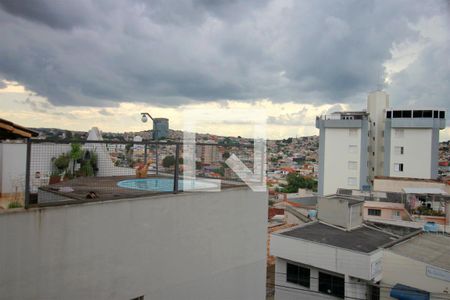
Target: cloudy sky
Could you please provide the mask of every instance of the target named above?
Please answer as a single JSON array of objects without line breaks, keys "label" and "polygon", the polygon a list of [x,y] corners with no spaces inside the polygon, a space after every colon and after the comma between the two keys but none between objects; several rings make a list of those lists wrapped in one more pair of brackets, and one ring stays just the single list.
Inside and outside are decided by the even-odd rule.
[{"label": "cloudy sky", "polygon": [[[140,123],[139,112],[146,111],[157,117],[169,117],[172,129],[183,129],[182,110],[194,108],[217,113],[217,122],[206,124],[198,131],[222,134],[249,136],[249,127],[219,120],[220,109],[265,109],[269,117],[268,136],[272,138],[318,134],[313,124],[316,115],[342,109],[360,109],[365,107],[367,94],[381,84],[390,95],[391,107],[436,107],[450,110],[450,5],[448,1],[432,0],[338,1],[262,0],[223,1],[217,0],[36,0],[32,1],[0,0],[0,117],[28,126],[57,127],[84,131],[95,125],[106,131],[126,131],[148,129],[149,124]],[[450,138],[450,131],[441,131],[441,140]]]}]

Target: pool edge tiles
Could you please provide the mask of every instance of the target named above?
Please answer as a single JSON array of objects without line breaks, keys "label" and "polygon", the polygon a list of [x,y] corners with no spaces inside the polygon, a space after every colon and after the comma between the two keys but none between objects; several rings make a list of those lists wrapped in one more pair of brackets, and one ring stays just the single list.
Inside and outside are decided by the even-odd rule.
[{"label": "pool edge tiles", "polygon": [[[124,180],[117,182],[117,186],[121,188],[135,190],[145,191],[166,192],[172,192],[174,184],[173,179],[169,178],[142,178],[140,179],[130,179]],[[212,190],[216,190],[220,187],[220,183],[218,184],[214,183],[210,181],[200,180],[191,180],[179,179],[179,190],[205,190],[203,191]],[[184,185],[191,183],[188,189],[184,189]]]}]

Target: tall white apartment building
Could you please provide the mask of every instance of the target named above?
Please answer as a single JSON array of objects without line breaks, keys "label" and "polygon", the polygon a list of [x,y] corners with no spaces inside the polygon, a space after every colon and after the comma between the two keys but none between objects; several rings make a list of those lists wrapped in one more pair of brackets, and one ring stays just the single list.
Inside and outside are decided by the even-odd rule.
[{"label": "tall white apartment building", "polygon": [[369,190],[375,176],[406,177],[410,178],[435,179],[438,174],[438,162],[439,130],[445,129],[445,111],[436,109],[394,109],[389,107],[389,95],[383,91],[376,91],[369,94],[367,104],[367,110],[359,112],[338,112],[316,118],[316,127],[320,129],[319,152],[319,183],[318,191],[320,195],[334,194],[338,188],[357,189]]},{"label": "tall white apartment building", "polygon": [[338,188],[359,189],[368,185],[368,153],[366,149],[368,148],[368,114],[365,112],[340,112],[332,114],[316,118],[316,127],[320,129],[319,154],[319,180],[318,191],[320,195],[334,194]]},{"label": "tall white apartment building", "polygon": [[384,175],[394,177],[420,178],[425,179],[435,179],[438,175],[438,168],[439,130],[445,129],[446,125],[445,116],[445,111],[434,109],[393,109],[389,108],[386,112],[386,117],[384,135],[384,162]]}]

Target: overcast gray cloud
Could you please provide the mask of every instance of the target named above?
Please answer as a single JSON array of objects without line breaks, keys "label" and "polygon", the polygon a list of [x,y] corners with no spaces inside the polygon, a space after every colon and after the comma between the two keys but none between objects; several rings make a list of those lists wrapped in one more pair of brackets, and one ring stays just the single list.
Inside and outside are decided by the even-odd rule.
[{"label": "overcast gray cloud", "polygon": [[[360,96],[375,88],[383,69],[383,64],[392,57],[390,50],[394,44],[420,39],[419,31],[413,25],[421,20],[438,15],[448,19],[448,8],[445,1],[289,1],[275,0],[217,1],[197,0],[185,1],[97,0],[64,1],[38,0],[31,2],[0,0],[0,77],[19,82],[38,94],[47,97],[53,105],[76,105],[109,106],[122,101],[142,102],[170,106],[188,102],[230,99],[249,101],[266,97],[278,102],[289,101],[310,103],[363,102]],[[394,77],[390,88],[398,98],[392,100],[397,104],[420,101],[425,87],[433,83],[433,95],[428,95],[429,103],[448,105],[447,97],[450,69],[441,63],[448,60],[448,40],[435,45],[430,45],[413,64]]]}]

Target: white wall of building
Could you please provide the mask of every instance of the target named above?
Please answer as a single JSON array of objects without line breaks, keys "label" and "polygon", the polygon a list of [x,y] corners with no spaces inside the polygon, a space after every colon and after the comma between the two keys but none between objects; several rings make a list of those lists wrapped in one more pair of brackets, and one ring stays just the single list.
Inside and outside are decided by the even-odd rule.
[{"label": "white wall of building", "polygon": [[[428,265],[420,261],[396,254],[389,250],[385,250],[383,258],[383,277],[381,285],[390,287],[398,283],[402,284],[433,293],[437,293],[444,297],[441,293],[450,292],[450,281],[446,281],[434,278],[428,277],[426,269]],[[389,297],[390,289],[381,289],[381,293],[382,299],[395,299],[393,298]],[[439,299],[437,294],[436,296],[431,295],[431,299]]]},{"label": "white wall of building", "polygon": [[450,185],[446,185],[445,183],[436,181],[428,180],[417,180],[399,179],[379,178],[374,179],[374,190],[376,191],[395,192],[402,193],[404,188],[408,187],[423,188],[437,188],[441,189],[449,194],[450,194]]},{"label": "white wall of building", "polygon": [[0,194],[8,195],[17,192],[23,192],[24,188],[25,176],[25,170],[26,144],[10,143],[0,143]]},{"label": "white wall of building", "polygon": [[[390,172],[389,176],[394,177],[399,177],[420,178],[427,179],[431,178],[431,157],[432,129],[406,128],[392,128],[390,146],[390,166],[389,168]],[[403,163],[403,172],[397,171],[396,170],[395,164]],[[404,154],[399,154],[399,148],[395,147],[403,147]]]},{"label": "white wall of building", "polygon": [[[337,297],[328,295],[319,291],[319,272],[327,272],[326,270],[322,270],[315,267],[301,264],[300,265],[306,268],[310,269],[310,287],[308,288],[301,285],[295,284],[287,281],[286,276],[287,267],[286,266],[288,262],[294,264],[297,262],[288,261],[284,259],[278,258],[276,259],[275,288],[275,300],[296,300],[301,299],[322,300],[341,299]],[[345,279],[345,295],[354,299],[366,299],[366,295],[368,292],[367,283],[362,280],[342,274],[339,274]],[[328,272],[333,275],[338,275],[331,272]]]},{"label": "white wall of building", "polygon": [[361,128],[325,128],[324,169],[324,181],[323,179],[324,188],[323,195],[335,194],[338,188],[360,189],[360,162],[361,140]]},{"label": "white wall of building", "polygon": [[22,211],[0,213],[0,299],[55,299],[110,299],[125,300],[144,295],[146,299],[189,299],[193,300],[210,299],[265,299],[266,241],[266,218],[260,217],[267,214],[267,202],[265,193],[254,193],[247,189],[231,189],[216,193],[186,193],[74,205],[33,209]]},{"label": "white wall of building", "polygon": [[374,274],[371,269],[371,263],[380,257],[379,251],[369,254],[365,254],[336,247],[316,243],[272,233],[271,238],[271,254],[277,257],[297,262],[333,272],[347,275],[367,280],[375,278],[379,274]]},{"label": "white wall of building", "polygon": [[[384,173],[384,140],[383,131],[385,127],[385,111],[389,104],[389,95],[383,91],[376,91],[368,94],[367,107],[367,112],[369,113],[370,133],[369,143],[371,151],[368,157],[369,165],[369,172],[371,179],[375,176],[382,176]],[[376,155],[372,155],[374,151]]]}]

